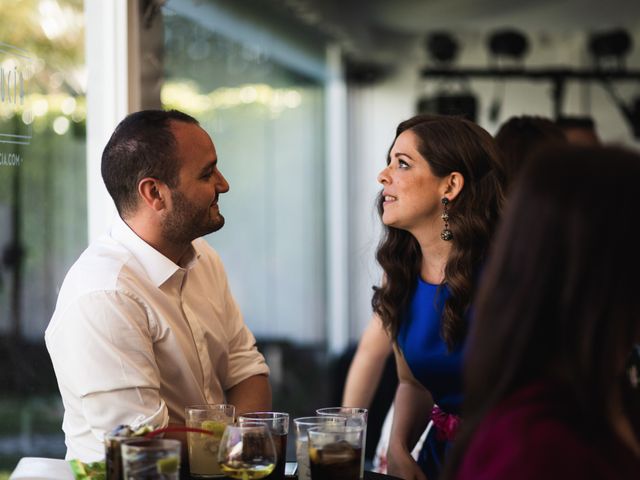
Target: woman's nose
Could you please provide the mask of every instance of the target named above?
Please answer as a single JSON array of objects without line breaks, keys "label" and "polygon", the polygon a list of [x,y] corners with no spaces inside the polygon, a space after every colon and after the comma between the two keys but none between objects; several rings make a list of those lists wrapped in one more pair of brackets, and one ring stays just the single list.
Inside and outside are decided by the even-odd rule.
[{"label": "woman's nose", "polygon": [[377,178],[378,183],[383,184],[388,183],[389,181],[388,169],[389,167],[388,166],[381,170],[378,175]]}]

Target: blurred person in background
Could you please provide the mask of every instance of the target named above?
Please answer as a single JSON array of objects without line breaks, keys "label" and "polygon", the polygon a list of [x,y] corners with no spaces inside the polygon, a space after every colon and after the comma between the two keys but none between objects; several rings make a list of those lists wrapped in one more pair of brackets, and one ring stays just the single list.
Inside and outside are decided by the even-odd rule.
[{"label": "blurred person in background", "polygon": [[[479,272],[485,260],[489,242],[499,215],[503,198],[502,187],[504,176],[499,151],[492,137],[476,124],[460,118],[434,115],[419,115],[399,124],[387,161],[387,166],[379,173],[378,180],[384,188],[379,197],[379,211],[385,228],[376,258],[385,272],[382,284],[374,288],[372,303],[375,317],[394,343],[399,382],[395,398],[395,411],[388,453],[389,474],[406,479],[436,479],[450,441],[455,433],[462,396],[461,361],[468,325],[469,312]],[[409,454],[430,420],[434,426],[428,434],[417,462]]]},{"label": "blurred person in background", "polygon": [[567,140],[570,144],[582,146],[599,146],[601,143],[597,133],[595,123],[592,117],[586,116],[561,116],[556,121],[556,123],[563,132]]},{"label": "blurred person in background", "polygon": [[548,118],[536,116],[523,115],[512,117],[502,124],[495,136],[496,141],[502,152],[503,156],[507,185],[511,186],[527,157],[533,154],[539,149],[548,144],[562,145],[567,144],[567,140],[561,128]]},{"label": "blurred person in background", "polygon": [[483,276],[465,358],[463,421],[443,477],[458,480],[556,479],[579,478],[620,480],[637,479],[640,471],[640,400],[637,372],[630,378],[625,369],[632,346],[640,337],[640,297],[637,292],[637,277],[640,270],[640,226],[633,219],[640,206],[636,183],[640,175],[640,155],[613,148],[556,147],[531,158],[519,176]]},{"label": "blurred person in background", "polygon": [[[239,412],[271,409],[271,391],[268,379],[269,370],[230,291],[224,267],[218,255],[202,237],[223,227],[225,220],[220,211],[219,196],[230,188],[219,168],[214,143],[194,118],[178,111],[147,110],[131,114],[119,124],[102,152],[102,177],[119,213],[109,232],[91,244],[70,269],[60,291],[56,308],[44,337],[54,367],[65,410],[63,424],[68,459],[96,461],[104,458],[103,435],[119,425],[184,426],[184,407],[191,404],[233,403]],[[185,433],[164,434],[184,440]]]}]

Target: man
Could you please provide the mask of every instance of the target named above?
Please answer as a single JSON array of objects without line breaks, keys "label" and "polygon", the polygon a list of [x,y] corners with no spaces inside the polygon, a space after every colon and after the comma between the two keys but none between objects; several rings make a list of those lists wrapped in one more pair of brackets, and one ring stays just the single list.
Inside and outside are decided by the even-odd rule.
[{"label": "man", "polygon": [[164,426],[184,423],[185,405],[231,402],[239,412],[271,409],[271,394],[267,367],[230,292],[221,260],[201,236],[221,229],[225,222],[218,205],[218,196],[230,189],[219,169],[214,143],[194,118],[177,111],[143,111],[129,115],[117,126],[102,155],[102,177],[120,215],[109,234],[90,245],[68,272],[61,289],[53,316],[44,336],[54,366],[65,409],[63,425],[69,457],[91,462],[104,457],[103,434],[119,424]]}]

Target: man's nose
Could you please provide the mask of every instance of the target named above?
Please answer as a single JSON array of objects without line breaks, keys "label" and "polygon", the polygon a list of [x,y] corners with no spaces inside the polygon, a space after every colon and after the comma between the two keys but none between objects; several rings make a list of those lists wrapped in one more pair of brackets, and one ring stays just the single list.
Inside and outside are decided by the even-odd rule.
[{"label": "man's nose", "polygon": [[218,193],[223,193],[228,192],[230,188],[228,183],[226,179],[222,173],[218,173],[218,180],[216,183],[216,189]]}]

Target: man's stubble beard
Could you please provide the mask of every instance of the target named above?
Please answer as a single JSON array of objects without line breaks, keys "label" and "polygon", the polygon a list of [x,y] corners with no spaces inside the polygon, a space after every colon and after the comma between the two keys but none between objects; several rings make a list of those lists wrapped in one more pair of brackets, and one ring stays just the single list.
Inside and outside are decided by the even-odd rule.
[{"label": "man's stubble beard", "polygon": [[214,220],[210,216],[210,205],[204,208],[199,209],[192,203],[180,192],[172,191],[171,196],[172,200],[173,210],[165,217],[162,228],[162,234],[165,239],[175,244],[180,244],[189,243],[194,240],[213,232],[217,231],[222,228],[225,222],[224,218],[219,212]]}]

